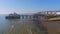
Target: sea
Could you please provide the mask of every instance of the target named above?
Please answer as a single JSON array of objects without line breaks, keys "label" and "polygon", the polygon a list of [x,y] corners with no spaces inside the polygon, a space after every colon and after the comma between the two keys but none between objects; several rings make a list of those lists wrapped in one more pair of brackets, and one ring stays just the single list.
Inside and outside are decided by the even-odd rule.
[{"label": "sea", "polygon": [[39,27],[37,27],[36,22],[30,19],[6,19],[4,18],[8,15],[2,14],[0,16],[0,34],[46,34],[43,32],[41,32]]}]

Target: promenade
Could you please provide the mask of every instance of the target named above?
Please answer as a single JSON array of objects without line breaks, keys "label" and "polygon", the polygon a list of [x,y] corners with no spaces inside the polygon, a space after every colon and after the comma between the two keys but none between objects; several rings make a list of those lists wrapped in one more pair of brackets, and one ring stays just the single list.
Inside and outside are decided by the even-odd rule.
[{"label": "promenade", "polygon": [[[60,18],[57,17],[60,17],[60,15],[57,15],[56,12],[53,11],[53,12],[42,12],[42,13],[40,12],[40,13],[35,14],[35,16],[37,19],[36,19],[37,24],[40,28],[42,31],[47,32],[48,34],[60,34]],[[54,20],[56,20],[54,21]],[[54,12],[54,13],[53,13]],[[36,16],[37,16],[37,17]]]}]

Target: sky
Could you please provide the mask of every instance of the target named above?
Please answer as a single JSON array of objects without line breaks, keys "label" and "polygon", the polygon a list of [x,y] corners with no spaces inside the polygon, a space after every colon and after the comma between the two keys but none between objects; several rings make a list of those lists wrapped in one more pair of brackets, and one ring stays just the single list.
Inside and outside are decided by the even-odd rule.
[{"label": "sky", "polygon": [[56,11],[60,10],[60,0],[0,0],[0,14],[7,14],[15,12],[22,14],[26,13],[30,14],[28,13],[35,13],[41,11],[47,11],[51,10],[52,11]]}]

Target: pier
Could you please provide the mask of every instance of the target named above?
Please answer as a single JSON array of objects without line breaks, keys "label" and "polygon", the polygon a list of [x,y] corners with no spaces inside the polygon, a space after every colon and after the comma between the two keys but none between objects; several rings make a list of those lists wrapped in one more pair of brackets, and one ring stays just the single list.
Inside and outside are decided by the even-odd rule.
[{"label": "pier", "polygon": [[20,15],[20,19],[4,19],[4,17],[3,16],[5,15],[1,16],[0,19],[1,19],[0,22],[1,26],[0,24],[0,34],[60,34],[59,31],[60,33],[60,21],[48,21],[47,15],[48,16],[52,16],[52,15],[56,16],[57,15],[55,11],[54,15],[52,12],[50,15],[50,12],[42,13],[43,12],[38,12],[38,13],[31,15]]},{"label": "pier", "polygon": [[33,19],[33,15],[20,15],[20,19]]}]

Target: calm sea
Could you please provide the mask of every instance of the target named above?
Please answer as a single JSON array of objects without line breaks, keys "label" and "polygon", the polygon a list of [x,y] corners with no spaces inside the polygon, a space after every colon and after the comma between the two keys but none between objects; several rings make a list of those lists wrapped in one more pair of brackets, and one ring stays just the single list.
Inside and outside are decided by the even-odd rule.
[{"label": "calm sea", "polygon": [[[34,21],[27,19],[4,19],[6,18],[4,17],[8,15],[0,15],[0,34],[36,34],[40,33],[40,30],[36,25]],[[42,33],[42,32],[41,31],[41,33]]]}]

